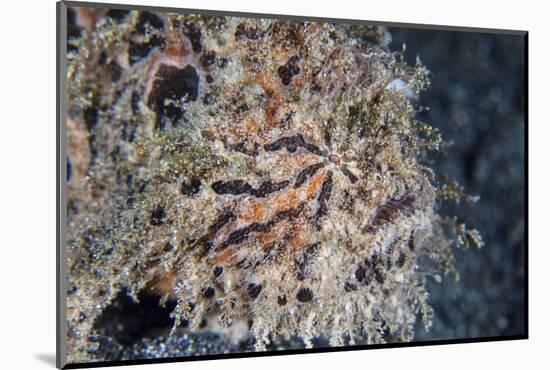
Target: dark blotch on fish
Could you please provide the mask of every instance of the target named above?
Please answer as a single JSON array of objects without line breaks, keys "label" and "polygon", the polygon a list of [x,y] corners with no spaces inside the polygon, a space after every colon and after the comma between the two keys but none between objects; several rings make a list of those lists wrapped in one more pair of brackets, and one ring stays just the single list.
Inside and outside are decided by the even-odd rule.
[{"label": "dark blotch on fish", "polygon": [[400,252],[400,253],[396,262],[396,266],[399,268],[402,268],[404,265],[406,261],[407,256],[406,255],[404,252]]},{"label": "dark blotch on fish", "polygon": [[283,189],[289,185],[289,181],[284,181],[279,183],[275,183],[270,181],[266,181],[262,183],[258,189],[255,189],[249,184],[243,180],[233,180],[231,181],[218,181],[212,184],[211,189],[218,194],[223,195],[227,194],[234,195],[238,195],[247,193],[259,198],[264,197],[271,193],[279,191]]},{"label": "dark blotch on fish", "polygon": [[231,245],[239,244],[249,238],[252,233],[265,233],[270,231],[273,226],[279,222],[292,219],[298,216],[303,210],[305,204],[303,202],[296,208],[278,212],[273,218],[273,219],[265,223],[259,223],[255,222],[243,228],[233,231],[224,242],[219,245],[218,250],[219,251],[224,249]]},{"label": "dark blotch on fish", "polygon": [[156,114],[157,128],[162,130],[164,127],[163,118],[165,117],[176,123],[183,115],[183,110],[179,107],[173,104],[171,101],[179,102],[194,101],[198,98],[199,81],[199,77],[195,69],[190,65],[180,68],[163,64],[156,73],[152,88],[148,98],[147,104]]},{"label": "dark blotch on fish", "polygon": [[209,298],[210,298],[214,297],[215,293],[215,289],[211,287],[206,287],[203,291],[203,293],[204,297]]},{"label": "dark blotch on fish", "polygon": [[[164,49],[165,43],[164,37],[156,33],[149,36],[147,42],[137,41],[140,38],[130,38],[129,57],[129,61],[131,65],[136,63],[142,59],[148,56],[151,51],[156,48]],[[144,35],[147,31],[148,26],[158,31],[162,31],[164,27],[164,23],[162,19],[153,13],[148,12],[139,13],[140,15],[137,22],[135,32],[139,35]]]},{"label": "dark blotch on fish", "polygon": [[192,24],[186,24],[182,26],[182,33],[188,38],[191,43],[192,48],[193,52],[197,54],[202,51],[202,47],[201,40],[202,34],[200,29],[197,25],[190,23]]},{"label": "dark blotch on fish", "polygon": [[300,58],[299,56],[293,56],[288,60],[286,64],[278,68],[277,72],[281,80],[284,85],[289,85],[291,82],[293,77],[300,73],[300,69],[298,65]]},{"label": "dark blotch on fish", "polygon": [[297,300],[301,302],[308,302],[312,300],[313,298],[313,293],[311,289],[307,288],[300,288],[296,296]]},{"label": "dark blotch on fish", "polygon": [[256,299],[260,293],[262,289],[262,286],[258,284],[250,283],[247,288],[247,292],[250,298],[252,299]]},{"label": "dark blotch on fish", "polygon": [[209,228],[209,233],[215,233],[221,229],[224,226],[230,222],[234,221],[236,218],[236,216],[233,211],[228,211],[228,212],[221,214],[216,220]]},{"label": "dark blotch on fish", "polygon": [[253,189],[251,194],[257,197],[264,197],[271,193],[279,191],[287,187],[290,183],[289,181],[284,181],[277,183],[276,183],[269,181],[264,181],[257,190]]},{"label": "dark blotch on fish", "polygon": [[183,181],[181,188],[181,191],[183,195],[189,196],[193,196],[199,193],[200,191],[201,183],[200,179],[196,178],[192,178],[188,181]]},{"label": "dark blotch on fish", "polygon": [[223,266],[216,266],[213,271],[214,277],[217,278],[223,273]]},{"label": "dark blotch on fish", "polygon": [[357,281],[361,282],[363,281],[365,277],[366,271],[361,265],[356,271],[355,274],[355,278],[356,276]]},{"label": "dark blotch on fish", "polygon": [[329,171],[326,178],[322,184],[320,194],[319,192],[318,200],[319,206],[315,216],[315,226],[319,231],[321,227],[320,219],[328,213],[328,208],[327,203],[330,198],[332,190],[333,183],[332,176],[333,176],[331,171]]},{"label": "dark blotch on fish", "polygon": [[364,230],[366,232],[373,232],[379,227],[394,220],[401,213],[409,214],[415,209],[415,203],[416,197],[410,193],[399,199],[391,198],[385,201],[377,210],[369,223]]},{"label": "dark blotch on fish", "polygon": [[286,148],[289,153],[294,153],[298,147],[302,147],[307,150],[314,154],[319,155],[324,155],[323,151],[313,144],[306,142],[302,134],[297,134],[295,135],[281,138],[272,143],[266,144],[264,146],[265,151],[277,151]]},{"label": "dark blotch on fish", "polygon": [[253,190],[252,186],[243,180],[235,180],[231,181],[217,181],[211,185],[212,190],[218,194],[223,195],[225,194],[238,195],[251,192]]},{"label": "dark blotch on fish", "polygon": [[355,291],[357,290],[357,286],[355,284],[348,282],[347,281],[344,285],[344,290],[347,292]]},{"label": "dark blotch on fish", "polygon": [[349,179],[352,184],[355,184],[358,180],[357,176],[356,176],[349,170],[347,166],[343,165],[340,168],[343,174]]},{"label": "dark blotch on fish", "polygon": [[321,161],[320,163],[314,164],[307,167],[299,173],[296,179],[296,181],[294,185],[294,188],[298,188],[310,178],[319,170],[324,167],[324,165]]},{"label": "dark blotch on fish", "polygon": [[162,225],[164,221],[163,220],[166,215],[164,207],[159,206],[152,211],[151,215],[151,219],[150,223],[154,226],[158,226]]}]

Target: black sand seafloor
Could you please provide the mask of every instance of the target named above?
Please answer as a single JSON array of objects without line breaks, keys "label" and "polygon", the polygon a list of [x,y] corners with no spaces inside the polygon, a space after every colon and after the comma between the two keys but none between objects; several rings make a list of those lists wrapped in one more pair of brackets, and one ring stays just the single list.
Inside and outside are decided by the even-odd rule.
[{"label": "black sand seafloor", "polygon": [[[525,315],[524,299],[526,238],[525,219],[525,90],[524,38],[519,36],[459,32],[389,28],[392,38],[390,49],[399,50],[406,44],[405,55],[409,64],[414,64],[417,55],[430,71],[431,88],[422,94],[418,103],[430,109],[419,113],[418,118],[439,129],[449,147],[430,160],[435,172],[457,180],[467,194],[480,196],[476,203],[441,204],[445,212],[457,216],[480,231],[485,243],[483,249],[457,250],[455,254],[460,281],[456,282],[450,277],[444,277],[442,282],[429,281],[430,303],[434,309],[433,326],[426,332],[419,319],[415,336],[417,341],[520,335],[524,333]],[[122,292],[95,324],[97,348],[92,348],[98,358],[109,360],[182,356],[250,351],[250,342],[231,343],[218,333],[206,330],[201,332],[168,334],[172,324],[170,312],[175,303],[168,301],[165,308],[158,306],[158,297],[143,295],[137,304]],[[268,349],[304,348],[299,339],[285,343],[274,343]],[[322,339],[316,345],[327,345]]]},{"label": "black sand seafloor", "polygon": [[524,38],[520,36],[426,30],[392,29],[393,47],[398,49],[404,42],[407,46],[406,55],[412,63],[417,54],[430,69],[432,86],[421,98],[423,104],[431,109],[420,114],[420,118],[440,129],[444,139],[454,142],[446,154],[434,159],[433,166],[435,170],[457,179],[467,193],[481,197],[477,203],[463,203],[454,207],[453,212],[476,226],[484,238],[485,246],[480,250],[472,249],[465,253],[455,253],[461,278],[458,284],[451,279],[443,279],[441,284],[432,281],[429,285],[434,312],[434,325],[428,333],[419,327],[416,339],[425,340],[524,335],[525,261],[526,246],[525,211],[525,124],[525,89]]}]

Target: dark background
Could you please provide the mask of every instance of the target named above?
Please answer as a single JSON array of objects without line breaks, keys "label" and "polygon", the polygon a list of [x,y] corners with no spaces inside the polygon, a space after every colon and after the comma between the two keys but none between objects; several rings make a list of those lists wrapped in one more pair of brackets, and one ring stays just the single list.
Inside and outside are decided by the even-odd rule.
[{"label": "dark background", "polygon": [[458,249],[455,254],[461,278],[458,284],[449,275],[440,285],[431,279],[428,284],[434,315],[434,325],[428,333],[419,325],[416,340],[467,338],[524,334],[525,192],[525,135],[524,36],[460,32],[404,29],[391,28],[391,50],[401,50],[402,44],[406,44],[406,59],[409,64],[414,64],[417,54],[430,71],[431,88],[421,95],[419,104],[431,108],[426,112],[419,113],[419,119],[439,129],[444,139],[454,144],[434,158],[431,165],[436,171],[459,181],[466,193],[481,196],[477,203],[461,202],[458,206],[442,204],[442,213],[456,214],[471,227],[478,228],[486,244],[480,251],[475,247],[463,252]]},{"label": "dark background", "polygon": [[[480,251],[474,247],[466,251],[456,250],[455,256],[461,279],[457,284],[451,276],[444,278],[442,284],[429,279],[430,302],[434,309],[433,327],[427,333],[418,319],[415,340],[429,340],[519,335],[524,334],[525,188],[525,135],[524,38],[520,36],[390,28],[393,39],[389,49],[401,50],[404,42],[407,46],[405,56],[409,64],[414,65],[417,55],[431,72],[431,88],[422,94],[417,104],[431,108],[418,114],[418,118],[439,129],[444,139],[453,145],[430,159],[430,165],[438,173],[459,181],[466,193],[480,196],[478,203],[440,204],[442,214],[456,215],[469,226],[479,230],[486,244]],[[206,333],[167,335],[171,322],[169,315],[171,302],[166,309],[159,308],[157,297],[142,296],[138,305],[122,293],[96,323],[98,347],[95,351],[98,357],[110,360],[125,358],[145,358],[246,351],[251,342],[233,346],[217,333]],[[300,348],[304,345],[297,339],[287,343],[274,344],[270,349]],[[316,345],[328,345],[321,340]]]}]

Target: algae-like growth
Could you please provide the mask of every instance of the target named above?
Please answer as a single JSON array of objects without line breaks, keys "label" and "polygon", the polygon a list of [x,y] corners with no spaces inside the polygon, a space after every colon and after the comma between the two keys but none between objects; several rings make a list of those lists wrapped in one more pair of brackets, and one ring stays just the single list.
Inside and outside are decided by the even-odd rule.
[{"label": "algae-like growth", "polygon": [[[389,52],[390,35],[383,27],[247,18],[76,8],[69,9],[67,158],[72,171],[68,183],[68,281],[67,304],[69,363],[104,360],[101,321],[121,294],[136,301],[153,296],[158,298],[157,310],[167,310],[171,320],[158,335],[189,335],[203,330],[247,345],[246,350],[262,351],[274,345],[298,340],[308,348],[325,339],[332,346],[414,340],[414,322],[419,319],[429,328],[432,314],[425,285],[426,279],[454,272],[452,245],[483,244],[477,232],[438,214],[438,200],[462,197],[460,185],[440,182],[426,160],[426,154],[440,149],[441,139],[436,129],[416,119],[417,96],[429,86],[429,70],[419,62],[407,66],[401,52]],[[213,346],[208,353],[223,351]],[[127,351],[120,358],[133,358]]]}]

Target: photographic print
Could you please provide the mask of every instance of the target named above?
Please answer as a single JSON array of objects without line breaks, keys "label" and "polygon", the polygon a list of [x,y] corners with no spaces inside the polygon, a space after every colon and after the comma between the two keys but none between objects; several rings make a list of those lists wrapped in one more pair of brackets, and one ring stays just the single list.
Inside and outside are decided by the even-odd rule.
[{"label": "photographic print", "polygon": [[201,358],[362,348],[426,343],[526,338],[526,32],[451,29],[390,24],[380,22],[321,19],[62,2],[65,64],[60,67],[65,80],[61,98],[65,108],[61,128],[65,200],[62,284],[61,335],[67,366],[85,366],[92,363],[115,364],[124,361]]}]

